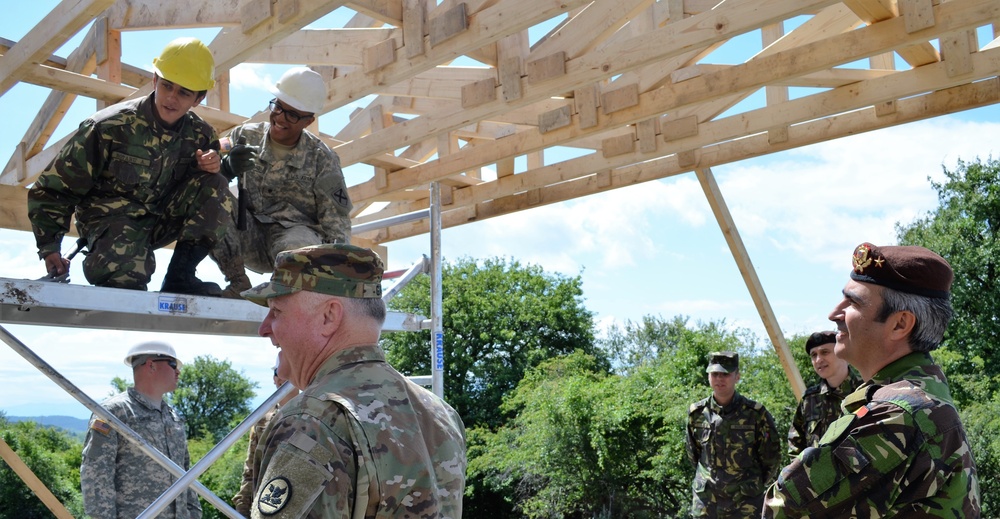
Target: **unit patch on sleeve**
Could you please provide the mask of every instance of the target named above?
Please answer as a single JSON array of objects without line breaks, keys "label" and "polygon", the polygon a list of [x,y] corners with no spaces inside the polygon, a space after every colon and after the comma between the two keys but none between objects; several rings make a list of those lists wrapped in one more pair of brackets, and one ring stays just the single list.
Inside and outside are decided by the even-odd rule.
[{"label": "unit patch on sleeve", "polygon": [[292,488],[290,482],[284,477],[279,476],[271,479],[262,487],[258,501],[258,510],[264,515],[273,515],[279,512],[285,505],[289,503],[292,493]]}]

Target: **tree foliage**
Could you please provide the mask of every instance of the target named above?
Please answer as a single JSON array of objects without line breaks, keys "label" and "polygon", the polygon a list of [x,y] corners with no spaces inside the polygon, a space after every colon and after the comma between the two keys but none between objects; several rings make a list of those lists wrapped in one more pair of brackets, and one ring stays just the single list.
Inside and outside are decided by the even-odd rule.
[{"label": "tree foliage", "polygon": [[[31,421],[10,423],[0,411],[0,436],[74,517],[83,517],[79,470],[81,459],[82,443],[68,432],[52,427],[43,427]],[[46,519],[52,517],[52,513],[9,466],[5,462],[0,463],[0,519]]]},{"label": "tree foliage", "polygon": [[794,399],[774,353],[757,347],[755,336],[744,330],[728,331],[721,322],[688,326],[687,319],[679,316],[669,320],[648,316],[640,322],[611,327],[605,345],[616,360],[617,372],[610,374],[588,354],[577,352],[547,361],[530,370],[503,406],[516,417],[495,432],[475,430],[475,448],[470,450],[469,478],[489,487],[495,495],[511,495],[511,517],[684,517],[690,504],[693,469],[686,460],[684,438],[689,404],[710,395],[705,368],[709,351],[734,350],[741,354],[742,380],[737,390],[763,403],[775,416],[780,432],[787,431]]},{"label": "tree foliage", "polygon": [[[939,208],[909,225],[896,225],[899,244],[924,246],[940,254],[949,261],[955,273],[952,289],[952,302],[955,314],[948,328],[943,346],[962,355],[964,362],[952,363],[950,376],[984,373],[991,377],[1000,374],[1000,363],[980,361],[997,359],[1000,351],[1000,282],[1000,161],[991,159],[967,163],[959,160],[954,171],[943,168],[946,179],[943,183],[930,182],[938,194]],[[973,395],[955,395],[961,401]]]},{"label": "tree foliage", "polygon": [[177,389],[173,392],[172,405],[186,418],[186,432],[189,439],[200,438],[207,435],[218,442],[231,430],[231,424],[249,414],[251,410],[250,403],[255,395],[254,391],[259,385],[231,367],[231,362],[217,360],[210,356],[198,356],[192,363],[184,365],[181,371]]},{"label": "tree foliage", "polygon": [[[199,477],[199,481],[224,501],[231,504],[231,499],[239,490],[242,480],[243,468],[247,453],[248,435],[244,435],[243,439],[232,446]],[[209,438],[198,438],[189,441],[188,445],[192,466],[199,461],[215,446],[216,442]],[[202,519],[225,519],[225,515],[199,496],[203,512]]]},{"label": "tree foliage", "polygon": [[[495,428],[504,423],[506,417],[501,408],[503,395],[513,391],[527,370],[543,361],[578,349],[595,356],[602,365],[607,365],[594,342],[592,313],[584,308],[580,278],[547,273],[540,267],[497,258],[478,262],[467,258],[444,266],[442,279],[443,295],[444,392],[446,400],[459,411],[467,427],[482,426]],[[417,333],[397,333],[383,335],[382,345],[391,364],[405,374],[427,374],[431,372],[429,331]],[[429,279],[421,275],[390,301],[391,309],[430,315]]]}]

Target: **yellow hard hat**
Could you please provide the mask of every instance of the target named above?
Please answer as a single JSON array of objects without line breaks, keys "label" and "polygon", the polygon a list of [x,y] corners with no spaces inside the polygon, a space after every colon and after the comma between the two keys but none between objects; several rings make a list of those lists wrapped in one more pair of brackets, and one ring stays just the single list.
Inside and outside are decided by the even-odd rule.
[{"label": "yellow hard hat", "polygon": [[153,68],[160,77],[187,89],[196,92],[211,89],[214,85],[214,57],[206,45],[196,38],[186,37],[173,40],[164,48],[160,56],[153,59]]}]

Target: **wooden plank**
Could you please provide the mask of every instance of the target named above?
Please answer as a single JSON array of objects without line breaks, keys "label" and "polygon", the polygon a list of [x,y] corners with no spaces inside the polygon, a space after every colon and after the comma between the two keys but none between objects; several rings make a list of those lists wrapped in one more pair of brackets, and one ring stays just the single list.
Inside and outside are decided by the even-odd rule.
[{"label": "wooden plank", "polygon": [[697,116],[689,116],[680,119],[661,121],[661,133],[665,142],[670,142],[676,140],[698,135],[698,127],[699,125]]},{"label": "wooden plank", "polygon": [[403,22],[403,3],[399,0],[350,0],[349,7],[361,14],[367,15],[384,24],[389,24],[398,27],[402,26]]},{"label": "wooden plank", "polygon": [[596,173],[595,176],[596,184],[598,189],[605,189],[611,187],[613,183],[611,170],[604,170]]},{"label": "wooden plank", "polygon": [[566,53],[561,51],[544,57],[527,62],[526,67],[527,80],[529,84],[535,84],[566,75]]},{"label": "wooden plank", "polygon": [[700,183],[741,274],[774,347],[797,399],[801,399],[805,389],[805,385],[796,363],[764,290],[734,221],[714,176],[707,167],[696,171]]},{"label": "wooden plank", "polygon": [[696,150],[686,150],[677,153],[677,162],[680,168],[691,168],[697,164],[697,154]]},{"label": "wooden plank", "polygon": [[[118,84],[122,84],[121,41],[121,31],[109,29],[107,16],[101,16],[95,24],[95,60],[97,64],[96,73],[99,78],[109,82]],[[99,110],[111,105],[111,101],[98,100],[97,109]]]},{"label": "wooden plank", "polygon": [[248,33],[272,16],[272,5],[271,0],[245,0],[240,9],[240,20],[243,33]]},{"label": "wooden plank", "polygon": [[492,78],[486,79],[467,84],[462,87],[462,96],[461,100],[463,108],[471,108],[492,101],[496,99],[496,81]]},{"label": "wooden plank", "polygon": [[933,0],[900,0],[898,6],[900,13],[904,20],[907,33],[911,33],[928,28],[933,27],[935,23],[933,7]]},{"label": "wooden plank", "polygon": [[602,140],[602,153],[605,158],[608,158],[632,152],[635,150],[635,136],[631,133],[626,134]]},{"label": "wooden plank", "polygon": [[543,134],[559,128],[565,127],[571,124],[572,111],[570,105],[565,105],[555,110],[551,110],[538,115],[538,131]]},{"label": "wooden plank", "polygon": [[424,55],[424,40],[426,9],[426,4],[425,0],[403,0],[403,40],[406,58],[409,59]]},{"label": "wooden plank", "polygon": [[960,31],[948,34],[939,38],[943,60],[949,77],[955,77],[973,72],[972,56],[972,52],[979,46],[976,44],[977,38],[975,31]]},{"label": "wooden plank", "polygon": [[465,3],[461,3],[428,21],[429,43],[432,48],[467,30],[469,26]]},{"label": "wooden plank", "polygon": [[562,51],[567,59],[577,58],[596,48],[627,23],[635,23],[635,17],[653,3],[651,0],[617,0],[613,1],[594,2],[586,6],[563,24],[553,30],[531,50],[531,56],[546,56]]},{"label": "wooden plank", "polygon": [[277,19],[279,24],[285,24],[292,20],[300,14],[300,9],[299,0],[283,0],[277,3]]},{"label": "wooden plank", "polygon": [[639,144],[639,151],[645,154],[654,153],[657,149],[658,143],[656,138],[658,131],[658,126],[659,118],[655,117],[641,121],[636,124],[636,133]]},{"label": "wooden plank", "polygon": [[600,105],[598,94],[598,90],[596,85],[589,85],[574,91],[574,101],[576,110],[578,114],[579,126],[582,129],[592,128],[598,124],[598,109]]},{"label": "wooden plank", "polygon": [[875,104],[873,108],[876,116],[879,117],[884,117],[892,115],[896,113],[896,101],[887,101]]},{"label": "wooden plank", "polygon": [[34,68],[34,64],[44,61],[70,38],[112,4],[116,0],[79,0],[79,1],[62,1],[52,10],[0,59],[0,95],[4,94],[16,83],[21,80]]},{"label": "wooden plank", "polygon": [[389,39],[402,41],[402,35],[398,29],[390,28],[370,28],[366,29],[306,29],[300,30],[256,53],[247,61],[276,64],[302,64],[316,66],[362,66],[365,49]]},{"label": "wooden plank", "polygon": [[774,145],[779,144],[785,142],[789,139],[789,131],[788,127],[784,126],[780,126],[778,127],[769,129],[767,133],[768,140],[769,144]]},{"label": "wooden plank", "polygon": [[504,59],[499,62],[498,69],[501,85],[503,100],[509,102],[522,98],[522,66],[523,60],[519,57],[512,57]]},{"label": "wooden plank", "polygon": [[635,106],[639,104],[639,89],[636,83],[604,93],[601,98],[601,104],[605,115],[609,114]]},{"label": "wooden plank", "polygon": [[363,57],[363,67],[366,73],[371,73],[395,62],[396,58],[395,40],[389,39],[365,49]]},{"label": "wooden plank", "polygon": [[23,141],[18,143],[15,149],[14,159],[16,175],[15,176],[15,182],[20,185],[27,177],[27,168],[26,164],[27,156],[27,144]]},{"label": "wooden plank", "polygon": [[496,162],[496,169],[497,177],[501,178],[513,175],[515,166],[515,158],[512,156],[501,159]]}]

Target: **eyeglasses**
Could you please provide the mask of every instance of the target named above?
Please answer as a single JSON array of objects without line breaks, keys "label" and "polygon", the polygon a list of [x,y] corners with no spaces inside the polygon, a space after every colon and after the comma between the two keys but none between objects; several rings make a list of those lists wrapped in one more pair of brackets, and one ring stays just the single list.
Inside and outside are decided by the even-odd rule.
[{"label": "eyeglasses", "polygon": [[154,359],[153,362],[165,362],[167,363],[169,367],[176,370],[178,366],[177,360],[173,359]]},{"label": "eyeglasses", "polygon": [[278,115],[283,114],[287,122],[294,124],[298,123],[302,119],[313,117],[313,115],[304,115],[287,109],[278,104],[276,99],[272,99],[269,103],[269,110]]}]

